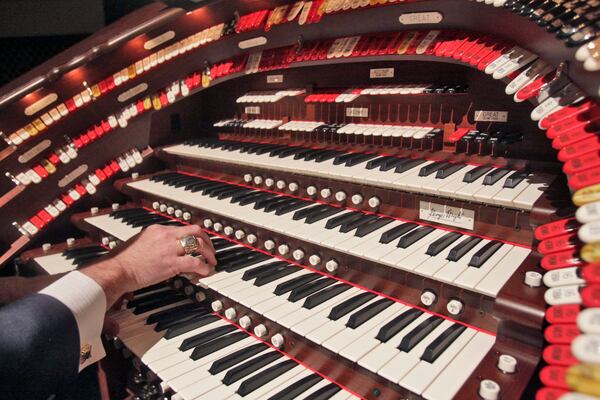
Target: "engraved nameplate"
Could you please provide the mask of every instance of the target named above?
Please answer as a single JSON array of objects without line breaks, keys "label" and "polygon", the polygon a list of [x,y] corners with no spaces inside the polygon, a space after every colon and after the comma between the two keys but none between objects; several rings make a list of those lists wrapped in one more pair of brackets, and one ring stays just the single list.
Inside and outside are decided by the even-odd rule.
[{"label": "engraved nameplate", "polygon": [[508,118],[508,111],[493,111],[475,110],[475,122],[507,122]]},{"label": "engraved nameplate", "polygon": [[413,13],[405,13],[400,15],[399,19],[400,23],[404,25],[425,24],[435,24],[440,23],[443,19],[443,15],[439,12],[417,12]]},{"label": "engraved nameplate", "polygon": [[264,45],[267,43],[267,38],[263,36],[258,36],[260,37],[257,37],[239,42],[238,45],[240,49],[247,49]]},{"label": "engraved nameplate", "polygon": [[267,78],[267,83],[270,84],[279,83],[283,83],[283,75],[268,75]]},{"label": "engraved nameplate", "polygon": [[349,117],[353,117],[368,118],[369,114],[369,112],[368,108],[360,107],[350,107],[346,108],[346,116]]},{"label": "engraved nameplate", "polygon": [[387,78],[393,78],[394,76],[394,68],[373,68],[375,69],[370,69],[370,78],[372,79]]},{"label": "engraved nameplate", "polygon": [[82,164],[72,171],[66,175],[58,182],[58,187],[63,188],[71,183],[76,179],[86,172],[88,169],[88,165],[84,164]]},{"label": "engraved nameplate", "polygon": [[41,99],[32,104],[25,109],[24,112],[26,116],[31,116],[45,108],[56,101],[58,99],[58,95],[55,93],[50,93]]},{"label": "engraved nameplate", "polygon": [[260,107],[258,106],[249,106],[245,107],[245,113],[248,114],[255,115],[260,114]]},{"label": "engraved nameplate", "polygon": [[476,211],[463,208],[448,206],[424,201],[420,201],[419,218],[427,221],[461,228],[470,230],[474,230],[475,212]]},{"label": "engraved nameplate", "polygon": [[30,161],[32,159],[51,146],[52,142],[50,140],[46,139],[36,145],[20,156],[18,157],[18,161],[21,163],[26,163]]},{"label": "engraved nameplate", "polygon": [[148,85],[145,83],[141,83],[136,86],[120,94],[117,99],[120,102],[125,102],[142,93],[148,89]]}]

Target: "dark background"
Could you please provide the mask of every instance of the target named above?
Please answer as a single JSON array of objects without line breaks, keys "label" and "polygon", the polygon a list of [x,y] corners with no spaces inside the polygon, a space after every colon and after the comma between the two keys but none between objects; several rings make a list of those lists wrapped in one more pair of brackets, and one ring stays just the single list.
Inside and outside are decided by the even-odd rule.
[{"label": "dark background", "polygon": [[101,28],[111,23],[135,9],[152,2],[152,0],[0,0],[0,87],[9,82]]}]

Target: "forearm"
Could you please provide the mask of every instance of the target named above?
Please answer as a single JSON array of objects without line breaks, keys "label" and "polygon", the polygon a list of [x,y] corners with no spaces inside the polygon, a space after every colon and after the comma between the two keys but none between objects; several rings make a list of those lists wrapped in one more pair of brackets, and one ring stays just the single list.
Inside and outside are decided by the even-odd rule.
[{"label": "forearm", "polygon": [[37,292],[64,276],[64,274],[56,274],[58,275],[40,276],[30,278],[20,277],[12,277],[0,278],[0,306],[6,305],[29,295]]},{"label": "forearm", "polygon": [[121,264],[113,257],[100,261],[79,270],[84,274],[94,280],[102,289],[106,297],[106,305],[108,309],[121,297],[128,292],[137,289],[129,286],[131,281]]}]

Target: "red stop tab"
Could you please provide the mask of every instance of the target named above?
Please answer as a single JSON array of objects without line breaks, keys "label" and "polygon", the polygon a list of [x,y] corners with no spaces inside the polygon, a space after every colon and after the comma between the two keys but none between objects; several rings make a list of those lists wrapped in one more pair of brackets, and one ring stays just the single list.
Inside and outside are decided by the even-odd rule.
[{"label": "red stop tab", "polygon": [[564,235],[565,233],[574,232],[582,225],[574,218],[569,218],[567,219],[563,219],[546,224],[540,226],[535,229],[534,235],[537,240],[543,240],[558,236]]},{"label": "red stop tab", "polygon": [[566,376],[568,368],[559,366],[545,366],[540,372],[539,376],[541,381],[545,386],[549,386],[554,388],[563,389],[569,389],[569,388],[566,382]]},{"label": "red stop tab", "polygon": [[51,215],[46,211],[44,210],[42,210],[38,212],[37,215],[44,223],[48,223],[53,219]]},{"label": "red stop tab", "polygon": [[544,334],[546,341],[552,344],[570,344],[576,337],[580,335],[580,332],[576,324],[553,324],[546,328]]},{"label": "red stop tab", "polygon": [[111,170],[115,173],[120,171],[120,168],[118,164],[114,159],[113,161],[111,161],[109,165],[110,165]]},{"label": "red stop tab", "polygon": [[103,169],[104,174],[108,177],[112,176],[115,172],[114,173],[110,166],[111,165],[106,165]]},{"label": "red stop tab", "polygon": [[85,195],[87,192],[87,191],[83,185],[78,183],[78,184],[75,185],[75,189],[80,195],[81,196]]},{"label": "red stop tab", "polygon": [[598,126],[596,122],[589,122],[570,130],[555,137],[552,142],[552,147],[558,150],[563,148],[574,144],[580,141],[584,140],[596,135],[598,131]]},{"label": "red stop tab", "polygon": [[111,131],[112,129],[108,120],[103,120],[101,123],[102,128],[102,132],[98,134],[101,136],[105,133],[107,133]]},{"label": "red stop tab", "polygon": [[520,101],[524,101],[531,98],[538,96],[543,86],[545,85],[553,79],[557,71],[552,71],[537,78],[519,90],[515,95],[516,99]]},{"label": "red stop tab", "polygon": [[143,102],[142,100],[138,100],[136,104],[136,107],[138,114],[142,114],[145,111]]},{"label": "red stop tab", "polygon": [[599,183],[600,183],[600,166],[595,168],[591,168],[570,176],[568,182],[569,187],[576,190]]},{"label": "red stop tab", "polygon": [[575,248],[576,247],[581,244],[576,232],[566,234],[548,239],[542,240],[538,245],[538,251],[544,255],[560,251],[563,251]]},{"label": "red stop tab", "polygon": [[576,174],[587,169],[596,167],[600,167],[600,151],[594,151],[572,159],[568,161],[563,164],[563,170],[567,175],[571,175]]},{"label": "red stop tab", "polygon": [[95,170],[95,174],[98,178],[101,181],[105,181],[107,178],[106,174],[102,171],[103,170],[99,168]]},{"label": "red stop tab", "polygon": [[461,61],[465,63],[471,63],[471,58],[491,43],[492,41],[489,36],[485,35],[477,39],[477,43],[465,50],[461,57]]},{"label": "red stop tab", "polygon": [[600,150],[600,137],[595,135],[594,136],[578,142],[572,145],[562,148],[558,153],[558,159],[563,162],[565,162],[576,157],[579,157],[587,153]]},{"label": "red stop tab", "polygon": [[67,100],[66,99],[65,104],[69,112],[74,112],[77,108],[74,100],[72,99],[74,98],[71,98]]},{"label": "red stop tab", "polygon": [[597,128],[597,124],[599,120],[598,116],[592,119],[580,120],[576,117],[569,119],[564,120],[558,123],[553,125],[546,131],[546,135],[549,139],[553,139],[557,138],[562,135],[573,133],[575,131],[583,130],[589,133],[593,133],[595,128]]},{"label": "red stop tab", "polygon": [[82,147],[90,143],[90,139],[87,133],[84,133],[80,135],[79,138],[80,139],[83,146]]},{"label": "red stop tab", "polygon": [[587,307],[600,307],[600,285],[591,285],[585,287],[581,289],[581,296],[583,305]]},{"label": "red stop tab", "polygon": [[562,305],[552,306],[546,309],[545,316],[546,320],[551,324],[574,324],[581,309],[580,305],[574,304],[566,304]]},{"label": "red stop tab", "polygon": [[577,103],[572,104],[546,116],[540,123],[540,127],[543,129],[549,129],[553,125],[572,118],[582,120],[588,120],[591,113],[587,112],[593,109],[593,113],[597,112],[596,108],[599,108],[593,100],[584,100]]},{"label": "red stop tab", "polygon": [[580,269],[579,274],[588,284],[600,284],[600,264],[590,264],[585,266]]},{"label": "red stop tab", "polygon": [[[512,46],[510,46],[506,43],[496,45],[492,51],[480,60],[476,67],[483,72],[487,67],[487,66],[512,48]],[[476,58],[474,57],[472,61]]]},{"label": "red stop tab", "polygon": [[556,388],[544,387],[536,392],[536,400],[560,400],[560,398],[565,394],[569,392],[566,390]]},{"label": "red stop tab", "polygon": [[45,178],[49,175],[45,168],[42,165],[38,164],[34,166],[33,169],[41,178]]},{"label": "red stop tab", "polygon": [[36,215],[30,218],[29,221],[39,229],[43,228],[46,224],[41,218]]},{"label": "red stop tab", "polygon": [[547,255],[542,258],[541,265],[545,270],[553,270],[559,268],[578,266],[584,264],[583,260],[579,256],[579,251],[575,249],[554,253]]},{"label": "red stop tab", "polygon": [[60,160],[57,154],[53,152],[54,153],[49,154],[48,156],[48,160],[54,165],[58,165],[60,162]]},{"label": "red stop tab", "polygon": [[580,363],[572,354],[570,345],[553,344],[546,347],[543,352],[543,358],[545,362],[552,365],[565,366],[569,366],[574,365]]},{"label": "red stop tab", "polygon": [[65,204],[69,206],[73,204],[74,202],[74,201],[71,197],[71,196],[67,194],[63,194],[61,197],[61,199]]},{"label": "red stop tab", "polygon": [[461,139],[464,135],[468,133],[471,130],[468,128],[459,128],[450,135],[449,140],[451,142],[456,142]]}]

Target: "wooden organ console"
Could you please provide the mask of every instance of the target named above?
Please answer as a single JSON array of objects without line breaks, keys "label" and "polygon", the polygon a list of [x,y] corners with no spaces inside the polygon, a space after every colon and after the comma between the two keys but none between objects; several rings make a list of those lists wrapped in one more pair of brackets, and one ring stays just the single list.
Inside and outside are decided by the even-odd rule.
[{"label": "wooden organ console", "polygon": [[107,362],[111,398],[120,398],[125,391],[139,399],[495,399],[584,400],[600,398],[600,286],[600,142],[598,138],[600,75],[597,1],[519,0],[461,0],[163,1],[143,7],[0,90],[0,160],[4,177],[0,182],[0,264],[18,258],[19,273],[61,273],[92,262],[151,224],[200,224],[210,235],[217,250],[217,274],[195,281],[182,277],[136,292],[125,309],[113,312],[122,329]]}]

